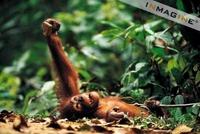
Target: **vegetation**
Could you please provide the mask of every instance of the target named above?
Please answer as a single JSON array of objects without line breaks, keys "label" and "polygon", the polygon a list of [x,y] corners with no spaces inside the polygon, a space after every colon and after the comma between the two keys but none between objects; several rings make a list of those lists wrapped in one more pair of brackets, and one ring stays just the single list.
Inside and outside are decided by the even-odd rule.
[{"label": "vegetation", "polygon": [[[41,24],[44,19],[51,17],[59,20],[62,24],[60,35],[62,37],[66,52],[78,71],[81,79],[81,91],[97,90],[104,95],[118,95],[130,98],[130,102],[142,103],[148,98],[152,96],[158,96],[162,104],[180,104],[198,102],[200,101],[200,55],[199,50],[195,49],[186,41],[181,33],[180,26],[174,23],[133,7],[131,7],[115,0],[106,0],[102,1],[94,0],[71,0],[65,1],[29,0],[21,2],[17,0],[11,1],[3,1],[0,11],[1,17],[0,22],[1,26],[0,31],[0,110],[6,109],[15,111],[24,115],[44,117],[55,114],[56,110],[57,100],[53,90],[54,84],[51,77],[50,66],[50,60],[46,42],[43,38],[41,31]],[[161,120],[159,124],[165,123],[166,126],[170,122],[170,127],[174,127],[178,124],[187,124],[197,126],[199,119],[199,105],[195,105],[191,107],[177,108],[166,109],[170,112],[169,118],[165,120]],[[168,1],[168,4],[175,5],[180,9],[184,9],[181,0],[175,1]],[[159,122],[159,120],[152,117],[150,122]],[[136,123],[141,121],[135,119]],[[147,118],[145,122],[149,122]]]}]

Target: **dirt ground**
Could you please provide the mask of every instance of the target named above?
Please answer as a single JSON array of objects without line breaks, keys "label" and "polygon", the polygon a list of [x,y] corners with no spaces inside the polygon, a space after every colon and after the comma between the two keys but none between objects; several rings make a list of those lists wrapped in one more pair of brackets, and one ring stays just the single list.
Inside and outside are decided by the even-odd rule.
[{"label": "dirt ground", "polygon": [[173,130],[164,130],[152,128],[145,129],[140,126],[136,126],[127,119],[122,120],[118,122],[105,122],[104,120],[100,119],[85,119],[74,121],[69,121],[66,119],[56,119],[52,117],[48,118],[39,118],[35,119],[31,118],[27,119],[24,116],[15,114],[11,112],[6,111],[2,111],[0,115],[0,134],[22,134],[20,133],[27,134],[25,133],[32,134],[76,134],[74,133],[81,134],[97,134],[101,133],[112,134],[169,134],[194,133],[193,131],[192,133],[192,128],[190,128],[184,125],[178,127]]}]

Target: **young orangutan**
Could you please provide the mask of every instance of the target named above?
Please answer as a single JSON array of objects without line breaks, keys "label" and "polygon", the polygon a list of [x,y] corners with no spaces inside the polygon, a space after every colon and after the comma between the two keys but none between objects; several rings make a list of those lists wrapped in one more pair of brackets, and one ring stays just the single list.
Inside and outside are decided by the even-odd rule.
[{"label": "young orangutan", "polygon": [[42,26],[43,30],[43,34],[48,42],[48,46],[50,50],[52,57],[56,74],[55,83],[56,81],[56,94],[59,100],[60,106],[59,105],[60,117],[62,118],[75,119],[83,117],[93,117],[102,118],[108,121],[115,121],[123,118],[125,114],[131,117],[140,116],[144,117],[149,115],[149,113],[146,109],[130,104],[124,102],[118,97],[109,97],[101,98],[99,94],[95,91],[87,93],[80,94],[79,90],[78,83],[79,78],[75,68],[73,66],[67,57],[62,47],[62,43],[60,39],[57,34],[60,27],[60,23],[53,19],[48,19],[43,22]]}]

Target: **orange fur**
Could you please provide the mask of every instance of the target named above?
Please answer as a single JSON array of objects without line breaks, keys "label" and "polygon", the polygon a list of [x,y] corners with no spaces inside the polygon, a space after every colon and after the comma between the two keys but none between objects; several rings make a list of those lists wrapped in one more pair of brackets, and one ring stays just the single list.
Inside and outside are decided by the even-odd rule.
[{"label": "orange fur", "polygon": [[53,61],[53,65],[55,73],[54,78],[55,76],[56,88],[56,93],[58,97],[60,105],[59,108],[62,114],[63,109],[66,104],[66,101],[72,96],[79,94],[78,79],[78,75],[75,69],[71,63],[66,56],[64,51],[62,47],[61,41],[57,35],[55,34],[51,34],[47,39],[50,51],[52,55]]},{"label": "orange fur", "polygon": [[100,104],[95,114],[96,117],[103,118],[109,118],[105,116],[107,116],[107,112],[108,112],[113,109],[111,108],[118,107],[119,109],[118,113],[119,112],[123,112],[130,117],[140,116],[143,117],[150,115],[149,114],[146,109],[144,109],[134,105],[135,104],[129,104],[123,101],[118,97],[104,97],[106,98],[101,98],[99,104]]}]

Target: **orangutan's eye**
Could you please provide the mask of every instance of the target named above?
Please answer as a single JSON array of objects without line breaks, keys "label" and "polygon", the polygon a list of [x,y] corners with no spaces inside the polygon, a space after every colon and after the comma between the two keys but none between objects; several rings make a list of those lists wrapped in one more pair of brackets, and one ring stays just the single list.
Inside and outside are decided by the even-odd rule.
[{"label": "orangutan's eye", "polygon": [[78,97],[74,97],[74,100],[77,101],[78,101]]},{"label": "orangutan's eye", "polygon": [[81,102],[83,101],[83,97],[81,96],[79,96],[78,101]]},{"label": "orangutan's eye", "polygon": [[89,93],[89,97],[91,100],[92,96],[91,93]]}]

